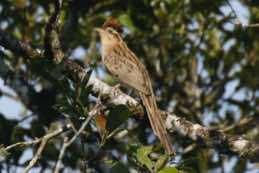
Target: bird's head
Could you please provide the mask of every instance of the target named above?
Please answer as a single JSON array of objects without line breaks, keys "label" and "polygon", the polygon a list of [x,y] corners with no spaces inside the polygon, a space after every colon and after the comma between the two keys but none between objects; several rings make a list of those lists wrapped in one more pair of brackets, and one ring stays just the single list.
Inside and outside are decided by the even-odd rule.
[{"label": "bird's head", "polygon": [[102,45],[110,44],[114,44],[120,42],[121,40],[120,34],[114,29],[112,27],[108,27],[104,29],[102,28],[95,28],[95,32],[96,31],[99,33],[101,40]]}]

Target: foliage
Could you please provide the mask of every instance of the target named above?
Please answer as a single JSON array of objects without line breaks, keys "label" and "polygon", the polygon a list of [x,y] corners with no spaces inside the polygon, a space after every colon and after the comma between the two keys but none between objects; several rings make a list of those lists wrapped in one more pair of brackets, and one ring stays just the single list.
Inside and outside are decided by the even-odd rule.
[{"label": "foliage", "polygon": [[[8,114],[0,113],[0,154],[5,156],[0,161],[0,170],[9,172],[17,168],[26,166],[31,156],[27,156],[25,161],[21,159],[28,150],[36,152],[38,145],[18,147],[5,151],[4,147],[22,141],[29,141],[44,136],[50,127],[57,122],[65,124],[69,122],[78,130],[98,101],[98,96],[91,94],[91,86],[86,87],[89,80],[90,75],[95,75],[110,84],[117,83],[108,74],[100,64],[100,57],[97,33],[93,32],[94,27],[101,26],[108,16],[115,16],[125,27],[123,36],[128,45],[144,63],[151,76],[155,93],[158,98],[159,108],[173,112],[178,116],[186,118],[192,122],[223,131],[228,134],[244,136],[254,141],[258,141],[259,137],[258,126],[259,82],[258,77],[259,71],[258,64],[259,42],[258,27],[246,27],[237,23],[241,18],[241,13],[247,13],[247,22],[252,24],[259,21],[259,5],[257,1],[234,0],[230,1],[224,0],[211,1],[201,0],[133,0],[129,1],[111,0],[71,0],[63,2],[60,19],[59,37],[65,57],[73,60],[89,71],[82,82],[75,82],[72,77],[62,71],[63,64],[50,63],[47,56],[40,60],[30,59],[24,57],[23,53],[17,54],[12,50],[7,50],[0,46],[0,75],[1,81],[15,92],[16,96],[4,91],[0,88],[0,99],[8,97],[21,103],[27,111],[23,112],[14,120],[10,120]],[[97,115],[104,118],[93,119],[84,131],[66,151],[63,159],[64,171],[79,170],[83,172],[131,172],[132,170],[146,172],[158,171],[159,173],[176,172],[208,172],[223,169],[227,171],[230,167],[237,172],[244,172],[248,170],[257,170],[256,165],[251,168],[248,160],[239,158],[231,153],[220,153],[216,150],[204,147],[175,133],[172,135],[173,143],[177,151],[177,157],[171,161],[163,152],[151,132],[147,117],[134,117],[124,105],[115,106],[106,104],[103,110]],[[0,0],[0,29],[6,32],[23,43],[39,49],[44,49],[45,28],[48,20],[53,11],[53,1],[47,0]],[[49,141],[36,165],[44,171],[53,170],[53,163],[57,162],[60,149],[64,140],[62,135],[73,136],[72,129]],[[127,134],[122,137],[118,137],[120,133],[127,128]],[[159,157],[152,159],[152,154]]]}]

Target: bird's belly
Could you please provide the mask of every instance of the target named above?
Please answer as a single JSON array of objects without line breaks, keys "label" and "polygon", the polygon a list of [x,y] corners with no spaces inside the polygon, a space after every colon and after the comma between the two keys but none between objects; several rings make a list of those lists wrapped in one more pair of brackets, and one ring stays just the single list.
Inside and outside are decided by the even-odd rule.
[{"label": "bird's belly", "polygon": [[114,75],[118,77],[117,75],[119,75],[116,73],[126,73],[124,72],[128,73],[132,72],[132,71],[134,67],[131,63],[124,58],[120,58],[115,56],[107,56],[103,58],[103,61],[107,69]]},{"label": "bird's belly", "polygon": [[110,55],[103,58],[103,62],[109,72],[120,81],[125,84],[137,90],[146,94],[150,94],[149,82],[147,80],[149,79],[144,78],[143,72],[139,70],[139,67],[133,62],[128,59],[124,57],[119,57]]}]

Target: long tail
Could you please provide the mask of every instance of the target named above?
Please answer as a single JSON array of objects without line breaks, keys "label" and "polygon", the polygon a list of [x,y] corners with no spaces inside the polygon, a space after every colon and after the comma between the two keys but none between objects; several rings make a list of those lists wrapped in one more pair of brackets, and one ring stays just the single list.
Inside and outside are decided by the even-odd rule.
[{"label": "long tail", "polygon": [[168,134],[164,123],[165,123],[162,118],[160,111],[159,111],[154,97],[152,93],[152,95],[146,95],[140,92],[141,93],[139,93],[144,105],[146,108],[148,115],[148,116],[150,123],[155,135],[158,137],[165,149],[168,154],[174,154],[169,134]]}]

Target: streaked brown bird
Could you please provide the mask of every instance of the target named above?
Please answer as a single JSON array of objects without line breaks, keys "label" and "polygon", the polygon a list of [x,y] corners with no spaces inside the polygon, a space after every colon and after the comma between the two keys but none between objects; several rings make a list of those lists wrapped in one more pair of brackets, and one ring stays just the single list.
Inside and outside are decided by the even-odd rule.
[{"label": "streaked brown bird", "polygon": [[121,37],[121,36],[115,29],[117,28],[106,25],[106,27],[100,28],[94,28],[99,33],[101,40],[101,50],[102,60],[104,64],[110,73],[122,82],[135,89],[139,94],[147,111],[150,123],[155,135],[159,138],[167,153],[174,154],[169,134],[167,133],[165,125],[160,112],[157,106],[152,88],[151,80],[150,80],[148,72],[145,67],[142,63],[136,56],[128,47]]}]

